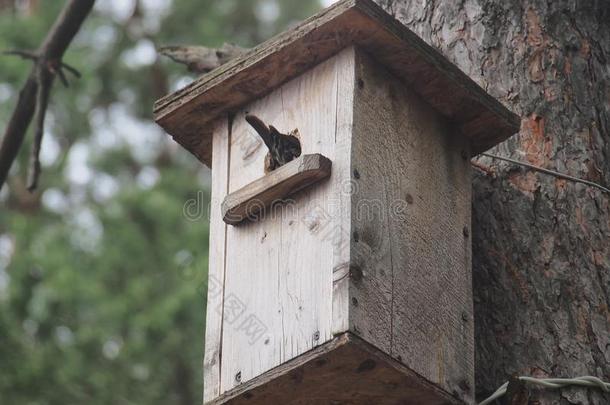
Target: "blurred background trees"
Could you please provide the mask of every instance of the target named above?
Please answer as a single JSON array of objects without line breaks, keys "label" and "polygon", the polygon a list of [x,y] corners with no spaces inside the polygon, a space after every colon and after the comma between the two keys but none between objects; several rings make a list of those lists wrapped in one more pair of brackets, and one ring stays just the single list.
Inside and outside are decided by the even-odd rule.
[{"label": "blurred background trees", "polygon": [[[156,56],[156,46],[176,44],[221,45],[225,40],[248,48],[306,18],[331,1],[301,0],[98,0],[94,11],[67,52],[64,61],[78,68],[84,76],[66,89],[58,85],[53,87],[41,157],[43,172],[36,193],[26,191],[27,159],[32,138],[29,134],[0,197],[0,404],[200,404],[202,388],[202,363],[207,265],[208,227],[207,211],[209,171],[167,137],[153,122],[151,113],[154,100],[189,83],[194,77],[182,66]],[[0,49],[36,49],[61,8],[63,1],[0,0]],[[2,55],[0,66],[0,127],[4,127],[30,67],[27,61]]]}]

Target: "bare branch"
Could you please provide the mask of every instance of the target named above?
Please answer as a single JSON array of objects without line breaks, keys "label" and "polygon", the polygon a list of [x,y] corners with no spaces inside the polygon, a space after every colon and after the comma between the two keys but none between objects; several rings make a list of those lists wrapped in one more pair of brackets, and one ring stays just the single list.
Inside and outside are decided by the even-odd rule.
[{"label": "bare branch", "polygon": [[196,73],[206,73],[216,68],[234,58],[244,53],[249,50],[235,45],[225,43],[221,48],[210,48],[202,46],[167,46],[158,48],[158,53],[164,56],[170,57],[173,61],[187,65],[189,71]]},{"label": "bare branch", "polygon": [[22,50],[6,50],[8,51],[3,51],[2,54],[7,55],[12,55],[19,56],[24,59],[27,59],[35,61],[38,59],[38,55],[35,52]]},{"label": "bare branch", "polygon": [[[63,68],[78,76],[72,68],[62,64],[61,60],[66,50],[94,5],[95,0],[69,0],[48,33],[37,53],[32,53],[25,51],[9,51],[9,54],[17,55],[30,59],[35,55],[38,59],[20,93],[17,104],[5,130],[0,149],[0,188],[3,186],[11,166],[16,157],[25,137],[26,132],[35,112],[37,104],[41,104],[36,102],[38,92],[38,68],[43,65],[49,74],[54,75],[47,69],[51,66],[57,66],[56,71]],[[44,118],[44,113],[38,115],[37,121]],[[48,104],[48,95],[44,105]]]}]

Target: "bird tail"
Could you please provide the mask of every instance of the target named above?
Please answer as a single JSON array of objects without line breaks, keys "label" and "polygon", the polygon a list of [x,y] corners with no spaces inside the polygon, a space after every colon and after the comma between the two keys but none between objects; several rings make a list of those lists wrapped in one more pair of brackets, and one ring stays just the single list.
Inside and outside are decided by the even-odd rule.
[{"label": "bird tail", "polygon": [[249,114],[245,116],[246,121],[252,126],[261,137],[268,148],[271,150],[272,146],[272,141],[271,137],[270,130],[264,122],[260,119],[254,115]]}]

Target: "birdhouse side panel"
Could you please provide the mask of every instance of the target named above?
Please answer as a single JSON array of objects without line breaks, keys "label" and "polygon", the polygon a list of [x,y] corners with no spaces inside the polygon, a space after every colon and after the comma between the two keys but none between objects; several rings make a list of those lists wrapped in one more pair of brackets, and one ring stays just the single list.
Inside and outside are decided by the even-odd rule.
[{"label": "birdhouse side panel", "polygon": [[349,85],[349,78],[342,75],[341,65],[353,63],[353,51],[346,50],[282,86],[263,98],[251,103],[238,111],[232,119],[230,133],[228,191],[232,192],[265,175],[265,160],[268,150],[256,132],[244,119],[247,114],[254,115],[283,134],[292,133],[298,136],[303,154],[320,153],[332,161],[332,172],[330,178],[301,191],[267,209],[259,219],[226,228],[226,266],[224,284],[224,306],[222,326],[221,394],[327,341],[332,339],[333,269],[345,265],[349,259],[349,205],[340,193],[342,184],[349,181],[350,138],[347,130],[337,130],[339,93],[342,86]]},{"label": "birdhouse side panel", "polygon": [[354,124],[352,154],[353,171],[358,177],[351,210],[353,231],[358,235],[352,242],[352,266],[355,270],[350,286],[350,329],[427,379],[449,392],[468,386],[470,390],[462,390],[465,398],[471,398],[473,391],[474,342],[472,317],[471,250],[469,234],[471,205],[470,152],[468,140],[434,109],[364,53],[358,52],[356,60],[357,88],[354,97]]}]

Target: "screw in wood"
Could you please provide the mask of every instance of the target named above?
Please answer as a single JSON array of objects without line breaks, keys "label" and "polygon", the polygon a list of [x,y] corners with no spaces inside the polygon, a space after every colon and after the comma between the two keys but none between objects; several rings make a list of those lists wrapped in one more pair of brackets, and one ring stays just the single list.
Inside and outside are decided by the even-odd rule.
[{"label": "screw in wood", "polygon": [[466,311],[462,312],[462,313],[461,317],[464,322],[468,322],[469,318],[469,316],[467,312]]},{"label": "screw in wood", "polygon": [[240,371],[238,372],[237,372],[235,376],[235,380],[237,383],[241,383],[241,371]]},{"label": "screw in wood", "polygon": [[314,341],[318,341],[320,337],[320,333],[321,332],[317,331],[313,334],[313,339]]},{"label": "screw in wood", "polygon": [[[350,265],[349,270],[349,274],[352,279],[356,282],[362,281],[363,273],[360,267],[356,265]],[[354,305],[357,305],[357,300],[356,302]]]}]

